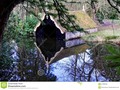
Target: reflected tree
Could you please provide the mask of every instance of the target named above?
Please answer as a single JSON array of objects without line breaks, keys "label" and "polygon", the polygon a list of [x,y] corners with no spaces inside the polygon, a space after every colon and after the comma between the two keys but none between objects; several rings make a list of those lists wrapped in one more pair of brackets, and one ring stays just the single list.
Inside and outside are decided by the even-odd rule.
[{"label": "reflected tree", "polygon": [[[101,73],[104,77],[105,75],[107,79],[108,77],[109,81],[119,81],[120,79],[120,75],[118,75],[115,68],[111,67],[109,67],[109,66],[111,62],[110,61],[106,61],[106,59],[104,57],[108,56],[106,55],[110,55],[110,54],[107,49],[106,46],[106,44],[105,43],[101,44],[97,44],[92,51],[93,53],[93,60],[94,60],[96,64],[96,68],[100,71],[101,71]],[[109,44],[110,46],[110,43]]]},{"label": "reflected tree", "polygon": [[[116,71],[112,68],[105,67],[107,66],[107,62],[101,58],[98,54],[98,53],[103,55],[103,53],[101,52],[96,52],[100,50],[97,49],[101,49],[97,47],[96,49],[98,50],[93,49],[96,51],[94,52],[93,50],[91,55],[90,52],[87,51],[81,54],[75,55],[74,55],[70,57],[69,58],[70,63],[66,62],[66,65],[64,66],[61,65],[61,69],[63,67],[65,68],[65,72],[69,73],[67,77],[68,77],[72,78],[69,80],[76,81],[117,81],[119,77],[117,74],[115,74]],[[63,80],[67,81],[68,78]]]}]

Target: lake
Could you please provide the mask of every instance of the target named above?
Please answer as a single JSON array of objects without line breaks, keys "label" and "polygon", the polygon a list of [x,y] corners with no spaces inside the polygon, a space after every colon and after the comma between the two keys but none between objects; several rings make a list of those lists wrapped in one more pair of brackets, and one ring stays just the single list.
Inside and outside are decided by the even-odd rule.
[{"label": "lake", "polygon": [[[109,81],[115,81],[120,80],[120,76],[119,76],[115,74],[115,70],[107,67],[107,63],[106,61],[99,58],[98,54],[99,48],[93,50],[92,51],[92,47],[88,44],[82,41],[80,38],[72,40],[64,41],[57,41],[52,39],[42,40],[45,41],[40,43],[42,43],[41,45],[37,47],[37,46],[34,39],[32,38],[23,38],[25,39],[21,39],[21,41],[17,42],[15,40],[11,40],[11,42],[6,42],[7,44],[7,48],[11,48],[7,51],[7,54],[3,53],[6,51],[6,48],[3,49],[4,52],[0,54],[5,54],[7,58],[6,59],[5,58],[6,62],[2,63],[0,67],[0,81],[58,81],[62,82],[64,81],[68,82],[77,81],[85,81],[83,82],[89,81],[93,82],[100,81],[104,82]],[[2,65],[7,65],[7,67],[6,67]]]}]

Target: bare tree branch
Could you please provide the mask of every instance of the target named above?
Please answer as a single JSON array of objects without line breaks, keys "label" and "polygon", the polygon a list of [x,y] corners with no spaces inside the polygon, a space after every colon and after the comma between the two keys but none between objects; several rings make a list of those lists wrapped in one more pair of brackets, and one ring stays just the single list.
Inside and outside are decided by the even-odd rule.
[{"label": "bare tree branch", "polygon": [[118,4],[119,3],[112,0],[107,0],[108,2],[111,6],[112,7],[118,11],[119,14],[120,12],[120,5]]}]

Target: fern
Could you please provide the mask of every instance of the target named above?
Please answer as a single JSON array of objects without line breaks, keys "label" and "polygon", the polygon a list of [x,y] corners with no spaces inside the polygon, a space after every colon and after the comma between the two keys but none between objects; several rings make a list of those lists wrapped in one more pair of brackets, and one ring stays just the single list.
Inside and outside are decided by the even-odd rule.
[{"label": "fern", "polygon": [[104,57],[104,59],[109,61],[109,62],[108,66],[113,68],[114,67],[119,75],[120,73],[120,47],[119,47],[115,45],[109,45],[111,44],[107,45],[106,44],[106,48],[109,54]]}]

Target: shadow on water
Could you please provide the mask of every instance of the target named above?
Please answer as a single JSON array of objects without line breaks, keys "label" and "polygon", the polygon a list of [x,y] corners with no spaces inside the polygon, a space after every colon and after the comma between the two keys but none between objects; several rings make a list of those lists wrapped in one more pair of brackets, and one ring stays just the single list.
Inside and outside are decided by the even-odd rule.
[{"label": "shadow on water", "polygon": [[[56,44],[53,43],[57,43],[53,41],[55,40],[51,41],[50,39],[45,42],[44,42],[43,46],[40,47],[41,51],[40,53],[39,51],[34,44],[34,40],[31,40],[25,39],[19,44],[18,44],[14,41],[10,44],[11,48],[10,53],[10,58],[12,58],[12,63],[8,69],[3,69],[5,68],[0,69],[0,81],[110,81],[114,80],[113,77],[115,77],[115,72],[111,69],[107,68],[106,65],[105,61],[97,59],[97,61],[93,56],[92,58],[93,54],[90,49],[88,45],[85,44],[79,45],[79,40],[81,39],[74,39],[76,40],[68,43],[67,41],[62,43],[58,41],[57,44]],[[49,58],[50,59],[49,68],[47,69],[46,65],[45,58]],[[54,44],[53,46],[51,47],[52,44]]]}]

